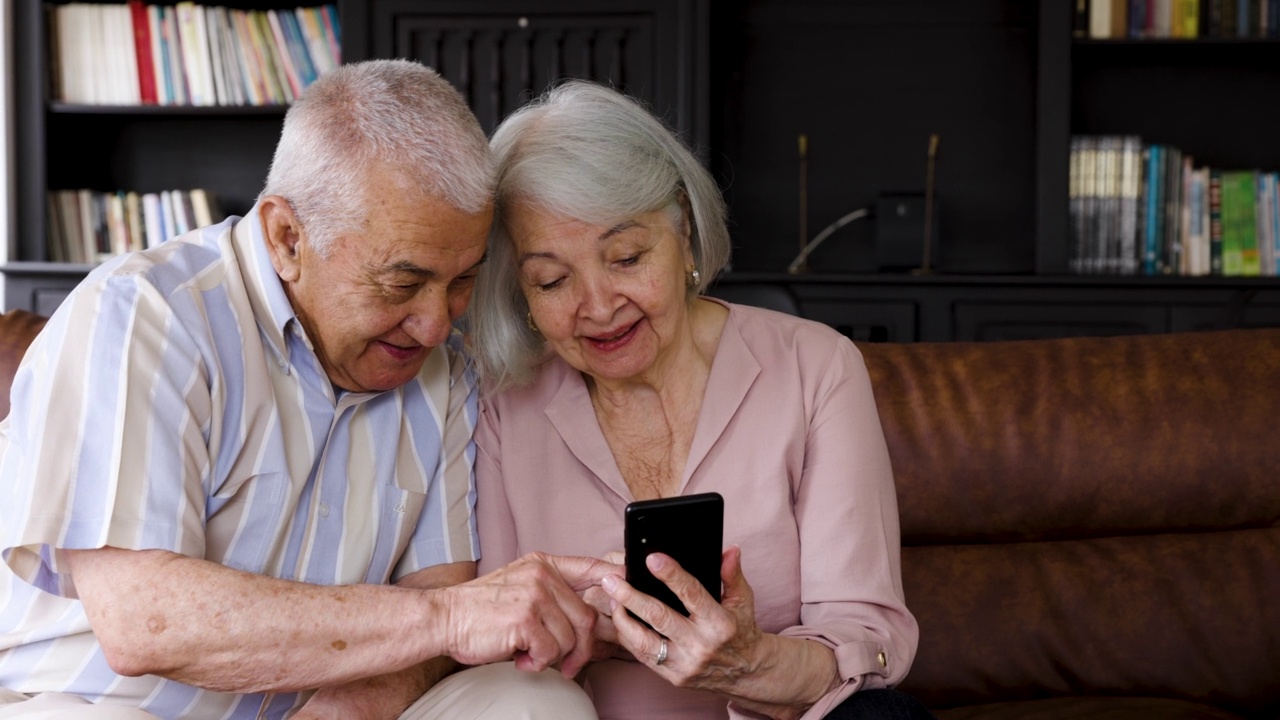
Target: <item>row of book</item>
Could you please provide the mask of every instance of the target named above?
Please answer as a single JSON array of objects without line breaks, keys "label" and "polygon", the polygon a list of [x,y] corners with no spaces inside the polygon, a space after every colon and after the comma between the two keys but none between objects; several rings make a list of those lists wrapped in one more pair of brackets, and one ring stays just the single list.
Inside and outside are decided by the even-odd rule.
[{"label": "row of book", "polygon": [[1197,165],[1193,156],[1169,145],[1144,144],[1140,137],[1128,135],[1076,135],[1071,140],[1069,194],[1072,249],[1069,268],[1077,274],[1275,276],[1280,272],[1280,174],[1255,170],[1230,170]]},{"label": "row of book", "polygon": [[1280,38],[1280,0],[1075,0],[1074,36],[1096,39]]},{"label": "row of book", "polygon": [[171,6],[145,5],[142,0],[129,0],[125,3],[71,3],[48,6],[52,96],[61,102],[96,105],[183,105],[200,106],[285,105],[293,101],[312,81],[341,64],[341,31],[335,5],[291,9],[245,10],[180,1]]},{"label": "row of book", "polygon": [[132,191],[104,192],[85,189],[50,191],[47,195],[47,243],[51,261],[94,264],[118,254],[154,247],[167,239],[220,220],[224,217],[212,192],[204,189],[182,190],[142,193]]}]

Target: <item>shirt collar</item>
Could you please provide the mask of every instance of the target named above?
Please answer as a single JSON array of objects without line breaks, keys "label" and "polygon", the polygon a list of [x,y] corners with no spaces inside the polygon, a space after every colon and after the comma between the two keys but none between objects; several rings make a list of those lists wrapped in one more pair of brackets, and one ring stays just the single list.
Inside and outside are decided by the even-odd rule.
[{"label": "shirt collar", "polygon": [[[288,298],[281,280],[272,264],[266,245],[265,234],[261,223],[260,204],[255,204],[247,214],[236,223],[232,240],[255,318],[267,341],[280,362],[287,365],[289,361],[289,345],[286,340],[292,323],[299,322],[297,315]],[[305,333],[300,333],[307,345],[311,344]]]}]

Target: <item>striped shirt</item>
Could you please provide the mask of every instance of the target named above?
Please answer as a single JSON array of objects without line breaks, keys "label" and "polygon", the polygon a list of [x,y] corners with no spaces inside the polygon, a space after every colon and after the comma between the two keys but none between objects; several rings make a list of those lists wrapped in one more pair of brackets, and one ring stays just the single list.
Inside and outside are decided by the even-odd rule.
[{"label": "striped shirt", "polygon": [[432,565],[477,559],[472,433],[477,415],[477,386],[456,331],[448,344],[432,351],[416,380],[394,390],[374,393],[335,392],[268,258],[256,207],[249,215],[186,234],[151,250],[115,259],[92,272],[60,307],[28,351],[13,383],[11,414],[0,429],[0,685],[25,693],[59,691],[142,708],[162,718],[282,718],[305,701],[307,694],[241,695],[212,692],[153,676],[121,677],[108,668],[60,556],[59,548],[163,549],[254,573],[315,584],[387,583]]}]

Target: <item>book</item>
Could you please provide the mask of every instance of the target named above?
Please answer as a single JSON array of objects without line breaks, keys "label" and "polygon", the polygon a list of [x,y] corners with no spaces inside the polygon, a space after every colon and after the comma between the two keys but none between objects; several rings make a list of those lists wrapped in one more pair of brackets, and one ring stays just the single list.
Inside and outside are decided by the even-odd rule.
[{"label": "book", "polygon": [[300,28],[296,13],[288,10],[282,10],[277,14],[292,59],[299,75],[301,87],[304,89],[317,79],[318,73],[310,56],[310,52],[305,39]]},{"label": "book", "polygon": [[131,15],[139,89],[139,97],[142,104],[153,105],[159,102],[157,93],[153,55],[153,44],[151,34],[151,22],[148,9],[141,0],[128,0],[127,4]]},{"label": "book", "polygon": [[144,249],[145,245],[140,195],[135,191],[128,191],[123,194],[124,202],[124,215],[127,244],[127,250],[131,252]]},{"label": "book", "polygon": [[1157,275],[1160,271],[1160,239],[1162,235],[1162,194],[1161,189],[1163,175],[1161,171],[1163,152],[1162,146],[1154,144],[1146,149],[1146,207],[1143,243],[1143,259],[1142,270],[1144,275]]},{"label": "book", "polygon": [[223,58],[222,38],[217,18],[216,8],[212,7],[197,6],[197,11],[203,20],[201,24],[205,42],[207,46],[210,70],[213,81],[215,105],[234,105],[230,88],[227,79],[226,68]]},{"label": "book", "polygon": [[300,8],[295,9],[298,26],[301,31],[310,58],[314,64],[317,77],[323,76],[337,67],[333,60],[325,34],[322,17],[323,11],[319,8]]},{"label": "book", "polygon": [[214,224],[214,207],[211,201],[209,192],[204,189],[198,188],[190,190],[187,194],[192,211],[193,227],[204,227]]},{"label": "book", "polygon": [[163,45],[166,49],[166,60],[167,78],[171,84],[169,88],[174,105],[190,105],[190,96],[188,89],[187,70],[183,59],[185,54],[182,48],[176,8],[168,6],[161,7],[162,21]]},{"label": "book", "polygon": [[268,36],[273,40],[273,45],[276,51],[277,67],[283,69],[291,95],[290,102],[301,95],[303,87],[301,74],[295,65],[288,41],[285,35],[279,19],[279,14],[275,9],[266,11],[267,26],[270,32]]},{"label": "book", "polygon": [[1081,157],[1085,140],[1084,136],[1074,135],[1070,140],[1068,189],[1069,203],[1068,209],[1071,244],[1068,262],[1068,268],[1071,273],[1082,274],[1083,270],[1084,243],[1085,233],[1083,223],[1083,203],[1081,169]]},{"label": "book", "polygon": [[1210,168],[1209,173],[1208,198],[1209,222],[1210,274],[1218,276],[1224,275],[1222,198],[1222,174],[1220,170]]},{"label": "book", "polygon": [[216,93],[213,84],[212,69],[209,62],[208,47],[203,26],[203,11],[190,0],[183,0],[175,5],[178,31],[182,55],[182,65],[187,82],[188,98],[189,104],[197,106],[211,106],[217,103]]},{"label": "book", "polygon": [[244,78],[246,95],[250,104],[259,106],[272,104],[276,102],[266,84],[261,60],[249,29],[247,12],[242,10],[231,10],[229,14],[232,27],[237,39],[236,46],[240,56],[240,65]]},{"label": "book", "polygon": [[144,234],[144,247],[151,248],[160,244],[165,238],[163,220],[159,193],[143,193],[141,198]]},{"label": "book", "polygon": [[[320,7],[322,23],[325,30],[325,35],[330,47],[334,67],[342,65],[341,41],[341,27],[336,5],[330,3]],[[1279,4],[1280,0],[1276,0]]]},{"label": "book", "polygon": [[1166,161],[1162,166],[1165,176],[1162,186],[1165,193],[1163,205],[1164,219],[1163,250],[1161,272],[1165,274],[1175,274],[1180,266],[1182,250],[1180,228],[1181,208],[1183,153],[1178,147],[1166,146],[1163,156]]},{"label": "book", "polygon": [[1119,274],[1128,275],[1138,274],[1139,254],[1137,245],[1141,197],[1142,140],[1137,136],[1125,136],[1121,139],[1119,185],[1119,260],[1116,270]]},{"label": "book", "polygon": [[278,100],[277,104],[291,104],[295,98],[289,75],[283,64],[282,58],[270,26],[267,11],[250,11],[251,29],[254,33],[255,43],[258,46],[274,90],[277,94]]},{"label": "book", "polygon": [[148,33],[151,43],[152,70],[153,74],[152,82],[154,86],[157,105],[173,105],[171,86],[166,76],[168,72],[166,52],[163,41],[162,16],[161,7],[154,5],[148,5],[146,9]]}]

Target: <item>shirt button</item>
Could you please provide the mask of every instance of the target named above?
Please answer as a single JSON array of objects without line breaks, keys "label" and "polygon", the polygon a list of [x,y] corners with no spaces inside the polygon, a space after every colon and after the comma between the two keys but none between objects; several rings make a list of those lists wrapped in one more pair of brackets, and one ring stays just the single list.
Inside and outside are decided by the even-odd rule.
[{"label": "shirt button", "polygon": [[877,655],[877,659],[879,663],[882,668],[887,668],[887,656],[885,652],[881,651]]},{"label": "shirt button", "polygon": [[329,513],[329,505],[322,503],[319,507],[319,515],[322,517],[328,517]]}]

